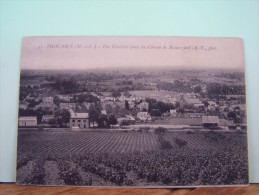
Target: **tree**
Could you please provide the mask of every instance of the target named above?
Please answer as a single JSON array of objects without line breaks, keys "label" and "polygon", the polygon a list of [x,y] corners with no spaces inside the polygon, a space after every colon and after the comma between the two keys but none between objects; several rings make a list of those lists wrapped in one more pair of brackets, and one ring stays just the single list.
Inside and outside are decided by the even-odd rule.
[{"label": "tree", "polygon": [[112,106],[113,105],[107,104],[105,105],[105,109],[108,115],[110,115],[114,113],[114,110]]},{"label": "tree", "polygon": [[128,110],[129,110],[129,104],[127,100],[125,100],[125,109]]},{"label": "tree", "polygon": [[202,89],[200,85],[196,86],[194,89],[194,93],[200,93]]},{"label": "tree", "polygon": [[182,89],[183,85],[183,83],[181,81],[177,80],[175,80],[174,83],[174,87],[180,89],[178,88]]},{"label": "tree", "polygon": [[126,91],[122,94],[126,97],[130,97],[132,95],[127,91]]},{"label": "tree", "polygon": [[57,110],[55,114],[54,113],[54,117],[57,119],[57,123],[61,126],[65,125],[64,124],[66,125],[68,123],[71,116],[69,111],[65,109],[60,109],[62,110]]},{"label": "tree", "polygon": [[121,93],[118,91],[113,91],[111,95],[112,95],[112,97],[116,98],[121,96]]},{"label": "tree", "polygon": [[151,109],[149,113],[150,115],[151,116],[156,117],[160,117],[162,114],[160,110],[156,109],[152,109],[152,111]]},{"label": "tree", "polygon": [[116,117],[114,115],[110,115],[108,119],[109,125],[116,125],[118,123]]},{"label": "tree", "polygon": [[98,118],[101,113],[101,111],[100,107],[95,105],[94,107],[94,105],[90,105],[89,110],[89,119],[91,123],[92,121],[94,127],[94,123],[99,120],[98,119]]},{"label": "tree", "polygon": [[166,128],[162,127],[158,127],[154,129],[155,134],[165,134],[168,130]]},{"label": "tree", "polygon": [[109,122],[107,117],[108,116],[104,114],[100,114],[97,119],[98,127],[103,128],[108,128],[109,126]]},{"label": "tree", "polygon": [[55,96],[53,99],[53,103],[58,106],[59,106],[60,102],[60,100],[58,96]]},{"label": "tree", "polygon": [[237,116],[235,112],[232,111],[228,113],[227,116],[232,119],[234,120],[234,118],[235,120]]}]

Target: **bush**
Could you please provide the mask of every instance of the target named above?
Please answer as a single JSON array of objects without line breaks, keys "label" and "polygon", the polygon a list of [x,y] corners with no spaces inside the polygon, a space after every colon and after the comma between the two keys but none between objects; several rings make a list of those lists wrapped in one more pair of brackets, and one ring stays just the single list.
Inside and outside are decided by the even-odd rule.
[{"label": "bush", "polygon": [[164,134],[169,130],[163,127],[158,127],[154,129],[154,132],[157,134]]}]

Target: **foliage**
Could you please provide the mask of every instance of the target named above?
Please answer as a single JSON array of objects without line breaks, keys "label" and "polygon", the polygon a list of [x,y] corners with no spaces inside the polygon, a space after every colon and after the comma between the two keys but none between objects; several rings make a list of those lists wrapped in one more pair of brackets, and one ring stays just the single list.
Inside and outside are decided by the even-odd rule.
[{"label": "foliage", "polygon": [[195,93],[200,93],[202,89],[200,85],[196,86],[195,85],[194,92]]},{"label": "foliage", "polygon": [[112,97],[116,98],[121,96],[121,93],[118,91],[113,91],[111,95],[112,95]]},{"label": "foliage", "polygon": [[[109,132],[101,133],[97,131],[92,132],[74,132],[74,134],[58,133],[51,133],[37,134],[37,142],[34,142],[29,135],[34,132],[25,132],[21,133],[23,145],[19,149],[20,154],[24,154],[26,150],[31,152],[32,160],[37,162],[37,156],[40,155],[50,160],[55,160],[59,170],[59,178],[69,185],[92,185],[94,181],[100,184],[104,181],[108,185],[141,185],[153,181],[152,185],[198,185],[225,184],[248,183],[246,135],[235,133],[203,132],[195,134],[186,134],[185,132],[169,133],[165,135],[143,134],[128,131],[128,133],[119,132],[113,133]],[[29,184],[33,178],[35,182],[44,183],[44,163],[41,164],[42,169],[33,169],[30,176],[23,182]],[[188,142],[188,147],[179,147],[173,139],[178,138],[184,141]],[[82,177],[80,169],[88,175],[96,175],[95,179]],[[53,157],[49,158],[49,148],[54,148],[53,153]],[[171,143],[172,148],[163,144],[165,140]],[[207,137],[218,137],[217,141],[212,141]],[[69,140],[71,144],[64,144],[64,140]],[[43,143],[48,144],[48,151]],[[157,137],[161,136],[160,144]],[[113,140],[118,140],[115,146]],[[123,150],[121,143],[122,139],[123,140]],[[50,139],[54,136],[58,136],[54,139]],[[72,151],[78,151],[72,155]],[[149,137],[147,142],[146,137]],[[20,179],[23,176],[19,175]]]},{"label": "foliage", "polygon": [[160,110],[156,109],[153,109],[149,111],[150,116],[155,117],[160,117],[162,114]]},{"label": "foliage", "polygon": [[114,115],[111,115],[108,117],[108,121],[109,125],[116,125],[117,124],[117,120],[115,116]]},{"label": "foliage", "polygon": [[78,85],[76,79],[73,77],[71,77],[67,79],[63,79],[57,78],[55,82],[55,83],[52,84],[53,89],[57,90],[61,93],[64,94],[68,94],[72,93],[77,92],[77,87]]},{"label": "foliage", "polygon": [[98,120],[99,115],[101,114],[101,110],[99,106],[97,105],[90,105],[89,110],[89,117],[90,123],[91,121],[94,125],[94,122],[97,122]]},{"label": "foliage", "polygon": [[55,112],[54,116],[57,120],[57,122],[60,126],[64,126],[63,125],[68,123],[71,116],[70,117],[70,112],[66,109],[59,109]]},{"label": "foliage", "polygon": [[154,132],[157,134],[164,134],[169,130],[163,127],[158,127],[154,129]]},{"label": "foliage", "polygon": [[104,114],[100,114],[98,117],[97,121],[98,125],[98,127],[103,128],[108,128],[109,126],[109,121],[106,115]]},{"label": "foliage", "polygon": [[158,141],[160,145],[160,149],[162,150],[166,150],[171,149],[174,147],[172,145],[169,140],[168,142],[164,137],[163,135],[159,135],[158,137]]},{"label": "foliage", "polygon": [[129,104],[127,100],[125,100],[125,109],[128,110],[129,110]]}]

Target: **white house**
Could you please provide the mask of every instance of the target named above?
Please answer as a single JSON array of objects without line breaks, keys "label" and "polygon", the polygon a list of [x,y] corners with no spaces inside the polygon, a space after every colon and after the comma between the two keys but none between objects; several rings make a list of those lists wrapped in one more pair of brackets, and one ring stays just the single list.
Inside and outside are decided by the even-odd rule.
[{"label": "white house", "polygon": [[177,113],[176,109],[170,109],[170,115],[174,117],[178,116],[177,115]]},{"label": "white house", "polygon": [[82,129],[89,128],[89,114],[87,113],[76,113],[72,110],[70,110],[71,117],[70,118],[70,128],[73,130],[77,130]]},{"label": "white house", "polygon": [[149,113],[147,112],[140,112],[137,114],[137,118],[138,118],[142,121],[151,121],[151,117]]},{"label": "white house", "polygon": [[35,116],[25,116],[23,117],[19,117],[18,125],[22,127],[27,126],[37,126],[37,117]]}]

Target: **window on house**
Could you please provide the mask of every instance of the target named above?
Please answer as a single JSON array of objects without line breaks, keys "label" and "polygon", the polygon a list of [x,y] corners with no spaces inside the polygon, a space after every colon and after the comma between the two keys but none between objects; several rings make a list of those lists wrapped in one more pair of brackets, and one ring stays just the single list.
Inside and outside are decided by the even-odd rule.
[{"label": "window on house", "polygon": [[72,120],[72,122],[75,122],[75,120]]},{"label": "window on house", "polygon": [[81,120],[78,120],[78,122],[81,122]]},{"label": "window on house", "polygon": [[83,120],[83,122],[86,122],[86,120]]}]

